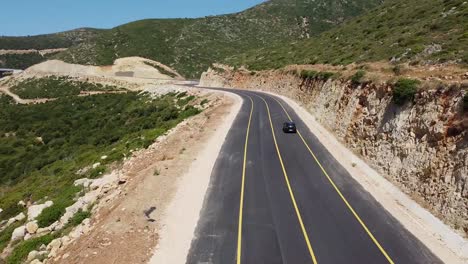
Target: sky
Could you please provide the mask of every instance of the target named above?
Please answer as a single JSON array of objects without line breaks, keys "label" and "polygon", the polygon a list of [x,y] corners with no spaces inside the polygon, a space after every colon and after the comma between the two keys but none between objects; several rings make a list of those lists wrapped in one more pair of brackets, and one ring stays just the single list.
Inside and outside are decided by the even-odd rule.
[{"label": "sky", "polygon": [[0,6],[1,13],[0,18],[0,35],[7,36],[20,36],[52,33],[84,27],[105,28],[110,28],[133,21],[148,18],[172,18],[199,17],[238,12],[265,1],[263,0],[73,0],[4,0]]}]

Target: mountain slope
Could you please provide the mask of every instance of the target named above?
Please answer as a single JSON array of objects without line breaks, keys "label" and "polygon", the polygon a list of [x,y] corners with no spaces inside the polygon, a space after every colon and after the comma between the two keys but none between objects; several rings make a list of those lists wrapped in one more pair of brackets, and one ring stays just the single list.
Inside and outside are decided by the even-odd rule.
[{"label": "mountain slope", "polygon": [[16,37],[0,36],[0,49],[11,50],[23,50],[32,49],[41,50],[46,49],[67,48],[80,43],[90,38],[94,35],[98,33],[100,30],[88,28],[79,29],[51,34],[40,35],[34,36]]},{"label": "mountain slope", "polygon": [[274,46],[261,49],[248,51],[243,54],[236,55],[226,60],[226,63],[239,66],[244,65],[251,69],[255,70],[281,67],[288,64],[313,64],[317,63],[342,64],[367,61],[390,60],[397,62],[408,61],[412,63],[437,63],[449,61],[468,65],[468,34],[466,30],[468,26],[468,3],[463,0],[420,0],[416,1],[398,0],[387,0],[384,4],[367,13],[353,19],[345,24],[325,32],[316,38],[299,41],[291,41],[286,45],[282,43]]},{"label": "mountain slope", "polygon": [[198,77],[200,73],[213,63],[247,50],[260,48],[273,43],[280,43],[291,40],[296,40],[316,35],[337,25],[349,18],[357,15],[381,3],[383,0],[271,0],[240,13],[234,14],[193,19],[157,19],[137,21],[102,32],[97,37],[73,47],[67,51],[58,55],[57,58],[74,63],[101,65],[106,64],[111,64],[114,59],[127,56],[140,56],[159,61],[174,68],[187,77]]},{"label": "mountain slope", "polygon": [[50,58],[59,51],[38,52],[41,50],[62,49],[77,45],[92,38],[97,35],[100,31],[96,29],[83,28],[59,33],[33,36],[19,37],[0,37],[0,67],[20,69],[24,69],[30,66],[44,61]]}]

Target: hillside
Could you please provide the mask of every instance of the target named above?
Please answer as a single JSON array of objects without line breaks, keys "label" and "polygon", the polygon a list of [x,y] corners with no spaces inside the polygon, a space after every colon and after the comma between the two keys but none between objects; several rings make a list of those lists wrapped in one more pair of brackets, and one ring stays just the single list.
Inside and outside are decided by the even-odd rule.
[{"label": "hillside", "polygon": [[468,35],[466,30],[468,26],[468,3],[463,0],[421,0],[417,1],[395,0],[387,0],[384,4],[367,13],[353,19],[345,24],[320,34],[318,37],[300,41],[291,41],[286,45],[282,43],[273,46],[250,51],[227,59],[225,63],[239,66],[246,65],[249,69],[256,70],[281,67],[290,64],[312,64],[319,63],[339,65],[355,62],[362,62],[383,60],[397,62],[409,62],[413,64],[427,64],[449,62],[468,64]]},{"label": "hillside", "polygon": [[[62,59],[68,62],[84,64],[101,65],[111,64],[116,58],[132,56],[139,56],[155,60],[167,65],[189,78],[197,77],[213,63],[247,50],[260,48],[272,44],[314,36],[339,24],[346,20],[380,4],[383,0],[317,0],[313,2],[306,0],[271,0],[240,13],[194,19],[155,19],[138,21],[117,27],[113,29],[96,32],[96,36],[71,47],[68,51],[58,54],[55,58]],[[42,45],[41,48],[63,46],[70,43],[57,38],[55,41],[62,44]],[[0,45],[0,49],[5,48],[5,43],[11,43],[4,40]],[[23,43],[19,42],[24,47],[29,47]],[[12,44],[7,44],[10,49]]]},{"label": "hillside", "polygon": [[[88,40],[98,34],[99,30],[95,29],[91,29],[83,28],[59,33],[33,36],[19,37],[14,37],[0,36],[0,67],[20,69],[24,69],[30,66],[44,61],[52,57],[64,48],[68,48],[79,44]],[[49,50],[46,52],[40,52],[43,50]],[[53,50],[57,48],[57,52]]]},{"label": "hillside", "polygon": [[47,34],[34,36],[16,37],[0,36],[0,49],[11,50],[23,50],[32,49],[41,50],[46,49],[67,48],[80,43],[88,39],[93,36],[100,31],[96,29],[87,28],[79,29],[68,31],[52,34]]}]

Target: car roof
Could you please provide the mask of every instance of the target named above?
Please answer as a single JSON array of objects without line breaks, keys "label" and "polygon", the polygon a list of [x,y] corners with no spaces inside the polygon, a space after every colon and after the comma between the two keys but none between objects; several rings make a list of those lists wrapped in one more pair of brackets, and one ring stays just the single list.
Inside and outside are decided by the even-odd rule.
[{"label": "car roof", "polygon": [[290,125],[294,125],[296,124],[292,121],[288,121],[284,123]]}]

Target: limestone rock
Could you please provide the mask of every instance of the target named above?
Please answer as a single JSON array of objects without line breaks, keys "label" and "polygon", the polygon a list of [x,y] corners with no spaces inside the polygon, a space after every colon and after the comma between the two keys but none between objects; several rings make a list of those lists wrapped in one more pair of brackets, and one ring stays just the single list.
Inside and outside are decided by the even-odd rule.
[{"label": "limestone rock", "polygon": [[51,258],[55,257],[57,252],[60,248],[62,245],[61,239],[59,238],[52,240],[47,246],[47,250],[49,250],[49,252],[48,257]]},{"label": "limestone rock", "polygon": [[30,222],[26,224],[26,231],[30,234],[35,234],[37,232],[38,228],[39,228],[37,223],[35,222]]},{"label": "limestone rock", "polygon": [[30,262],[38,258],[39,256],[39,252],[35,250],[31,251],[28,255],[27,260],[27,262]]},{"label": "limestone rock", "polygon": [[87,178],[84,178],[80,179],[74,181],[74,186],[82,186],[86,188],[90,186],[93,181],[93,180]]},{"label": "limestone rock", "polygon": [[29,221],[33,220],[38,216],[39,216],[44,209],[49,207],[53,205],[53,203],[52,201],[48,201],[43,204],[33,205],[28,208],[28,219]]},{"label": "limestone rock", "polygon": [[11,237],[11,241],[14,241],[23,239],[26,233],[26,228],[23,224],[23,226],[18,227],[15,229],[14,230]]}]

